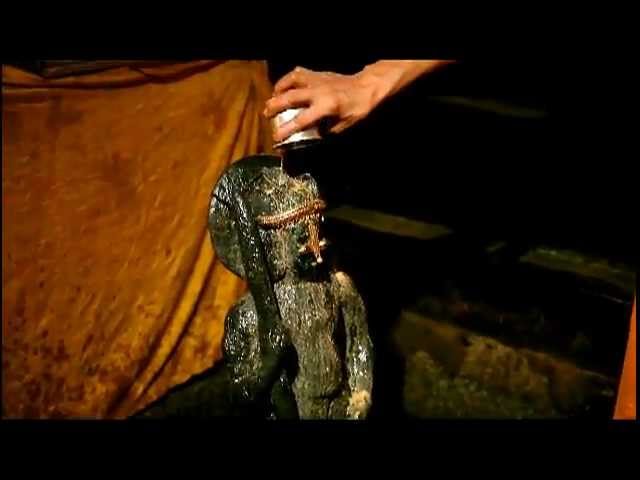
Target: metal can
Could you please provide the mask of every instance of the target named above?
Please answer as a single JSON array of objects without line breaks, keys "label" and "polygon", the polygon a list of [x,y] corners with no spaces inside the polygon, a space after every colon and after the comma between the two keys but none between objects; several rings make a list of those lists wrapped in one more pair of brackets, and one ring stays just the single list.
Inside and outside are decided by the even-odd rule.
[{"label": "metal can", "polygon": [[[308,142],[317,141],[322,139],[318,128],[314,126],[302,131],[295,133],[282,141],[273,146],[275,148],[279,149],[284,148],[292,148]],[[275,116],[272,120],[272,127],[274,131],[282,125],[292,120],[300,114],[305,108],[295,108],[286,110]]]}]

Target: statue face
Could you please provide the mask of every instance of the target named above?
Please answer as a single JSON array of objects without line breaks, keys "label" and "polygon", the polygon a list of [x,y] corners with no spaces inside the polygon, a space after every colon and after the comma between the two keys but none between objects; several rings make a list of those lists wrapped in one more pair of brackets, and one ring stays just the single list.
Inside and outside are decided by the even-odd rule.
[{"label": "statue face", "polygon": [[258,213],[257,220],[266,254],[274,280],[281,279],[288,270],[298,276],[306,276],[313,273],[324,263],[321,252],[325,244],[320,234],[322,214],[325,204],[318,196],[317,184],[308,176],[291,178],[278,169],[273,169],[267,173],[257,187],[262,194],[257,196],[261,199],[256,209]]}]

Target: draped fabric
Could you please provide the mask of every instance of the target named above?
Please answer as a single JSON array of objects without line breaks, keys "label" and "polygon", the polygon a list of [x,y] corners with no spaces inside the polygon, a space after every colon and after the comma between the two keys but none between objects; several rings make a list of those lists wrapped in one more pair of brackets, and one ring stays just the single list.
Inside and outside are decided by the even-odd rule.
[{"label": "draped fabric", "polygon": [[636,365],[637,358],[636,341],[636,302],[634,299],[630,330],[618,395],[614,417],[615,419],[626,420],[637,419],[636,401],[637,387],[636,378],[637,380]]},{"label": "draped fabric", "polygon": [[264,61],[201,61],[145,68],[119,68],[99,73],[49,80],[3,65],[3,174],[2,263],[3,298],[2,373],[3,416],[11,418],[123,418],[147,405],[173,386],[212,366],[221,356],[220,346],[225,314],[246,286],[218,262],[207,232],[209,193],[224,169],[237,158],[270,149],[269,128],[260,114],[271,89]]}]

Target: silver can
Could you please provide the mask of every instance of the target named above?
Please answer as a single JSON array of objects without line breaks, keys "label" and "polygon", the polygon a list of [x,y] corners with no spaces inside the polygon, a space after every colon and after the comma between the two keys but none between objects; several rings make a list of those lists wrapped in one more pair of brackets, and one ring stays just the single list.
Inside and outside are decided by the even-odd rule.
[{"label": "silver can", "polygon": [[[318,128],[314,126],[299,132],[295,133],[282,141],[273,146],[278,149],[292,147],[299,144],[323,139]],[[282,125],[292,120],[304,110],[304,108],[295,108],[283,111],[274,117],[271,122],[273,131],[277,130]]]}]

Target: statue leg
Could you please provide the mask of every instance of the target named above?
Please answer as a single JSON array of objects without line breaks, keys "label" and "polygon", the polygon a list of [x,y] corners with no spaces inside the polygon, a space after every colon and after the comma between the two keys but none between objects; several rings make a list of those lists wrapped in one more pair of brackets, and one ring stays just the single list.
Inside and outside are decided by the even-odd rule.
[{"label": "statue leg", "polygon": [[303,420],[322,419],[326,419],[330,418],[329,415],[331,400],[332,399],[320,397],[311,397],[307,395],[294,382],[293,389],[297,406],[299,418]]},{"label": "statue leg", "polygon": [[[260,349],[258,319],[252,294],[247,294],[230,310],[225,323],[225,333],[223,343],[223,352],[225,361],[231,372],[232,396],[232,402],[239,405],[255,407],[257,412],[263,412],[264,416],[279,418],[297,418],[297,407],[291,387],[290,377],[284,367],[277,367],[282,369],[275,382],[268,384],[264,381],[263,360]],[[283,342],[276,354],[283,357],[287,354],[287,345]]]},{"label": "statue leg", "polygon": [[225,331],[223,341],[223,350],[224,360],[231,372],[232,399],[233,403],[250,404],[263,400],[263,396],[269,393],[264,391],[260,383],[259,373],[261,364],[258,331],[258,321],[252,296],[248,294],[239,300],[229,312],[225,322]]},{"label": "statue leg", "polygon": [[350,393],[348,389],[344,389],[339,396],[332,400],[329,410],[329,414],[328,418],[335,420],[342,420],[347,418],[347,408],[349,404]]},{"label": "statue leg", "polygon": [[295,397],[291,385],[290,377],[286,370],[283,370],[278,380],[274,385],[271,394],[272,418],[277,419],[298,419],[298,409]]}]

